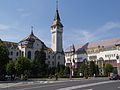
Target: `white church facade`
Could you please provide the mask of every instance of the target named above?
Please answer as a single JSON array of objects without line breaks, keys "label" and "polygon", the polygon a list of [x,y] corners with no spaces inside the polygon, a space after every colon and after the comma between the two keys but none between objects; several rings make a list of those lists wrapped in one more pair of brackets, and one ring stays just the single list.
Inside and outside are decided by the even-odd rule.
[{"label": "white church facade", "polygon": [[58,63],[59,64],[64,64],[64,54],[62,44],[62,40],[63,26],[61,22],[58,10],[57,8],[56,13],[54,19],[54,21],[52,25],[51,26],[52,43],[52,48],[48,48],[44,43],[43,41],[42,41],[34,35],[33,30],[33,26],[31,29],[31,34],[29,35],[18,43],[5,41],[4,42],[7,47],[9,51],[9,58],[12,60],[16,60],[19,56],[23,56],[31,60],[34,60],[35,56],[39,53],[43,45],[45,47],[46,57],[46,63],[51,67],[56,67]]}]

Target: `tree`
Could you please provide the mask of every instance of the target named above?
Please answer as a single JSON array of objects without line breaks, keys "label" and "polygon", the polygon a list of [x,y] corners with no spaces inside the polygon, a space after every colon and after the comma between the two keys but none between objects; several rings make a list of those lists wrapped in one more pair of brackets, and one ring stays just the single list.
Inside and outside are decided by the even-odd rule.
[{"label": "tree", "polygon": [[70,72],[70,68],[69,67],[65,67],[64,72],[65,76],[69,77]]},{"label": "tree", "polygon": [[9,61],[11,62],[7,63],[6,70],[9,75],[11,75],[15,74],[15,62],[13,61]]},{"label": "tree", "polygon": [[63,77],[64,75],[65,65],[61,64],[58,63],[56,70],[56,74],[60,77]]},{"label": "tree", "polygon": [[89,74],[90,76],[94,76],[94,73],[96,76],[99,72],[98,66],[96,65],[94,61],[90,61],[89,64]]},{"label": "tree", "polygon": [[6,65],[9,61],[9,56],[8,58],[9,52],[7,48],[3,42],[1,40],[0,42],[0,75],[5,75],[6,73]]},{"label": "tree", "polygon": [[88,63],[87,62],[83,62],[81,65],[80,69],[82,74],[83,74],[84,77],[88,77],[89,73]]},{"label": "tree", "polygon": [[47,72],[48,68],[48,65],[46,63],[46,54],[44,50],[45,50],[44,47],[43,45],[40,51],[37,56],[36,55],[34,61],[33,59],[32,68],[32,72],[33,76],[39,77],[43,77],[47,74],[48,70]]},{"label": "tree", "polygon": [[95,75],[93,74],[98,75],[99,71],[98,65],[96,65],[94,61],[90,61],[88,62],[83,62],[80,68],[81,72],[82,73],[84,77],[93,76]]},{"label": "tree", "polygon": [[109,73],[113,71],[113,66],[110,64],[106,64],[104,67],[104,71],[107,76],[109,76]]},{"label": "tree", "polygon": [[17,72],[17,74],[21,76],[21,75],[25,76],[26,74],[27,76],[29,72],[30,74],[31,65],[30,60],[22,56],[20,56],[20,58],[19,56],[15,62],[15,68]]},{"label": "tree", "polygon": [[16,73],[15,66],[15,61],[9,61],[11,62],[7,63],[6,70],[7,74],[10,75],[11,75],[11,79],[14,79]]}]

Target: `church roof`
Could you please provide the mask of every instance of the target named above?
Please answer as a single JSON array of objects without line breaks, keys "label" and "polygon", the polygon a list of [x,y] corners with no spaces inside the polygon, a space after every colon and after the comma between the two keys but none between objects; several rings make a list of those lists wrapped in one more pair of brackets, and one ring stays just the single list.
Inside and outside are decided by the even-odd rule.
[{"label": "church roof", "polygon": [[[120,44],[120,38],[112,38],[114,39],[104,40],[96,42],[89,42],[85,44],[76,45],[75,47],[75,51],[82,50],[90,48],[94,48],[100,46],[109,47],[110,46],[114,46]],[[71,48],[69,47],[64,51],[66,52],[70,52],[71,50]]]},{"label": "church roof", "polygon": [[19,42],[19,43],[22,42],[27,41],[34,42],[36,40],[40,41],[42,44],[43,42],[33,34],[33,31],[31,31],[31,34]]},{"label": "church roof", "polygon": [[31,39],[36,40],[42,41],[38,39],[34,34],[31,34],[19,42],[27,41]]},{"label": "church roof", "polygon": [[43,42],[33,34],[33,27],[31,27],[31,34],[19,42],[19,45],[26,46],[32,48],[34,43],[36,40],[39,41],[46,47],[47,46],[43,43],[45,42]]},{"label": "church roof", "polygon": [[11,48],[16,49],[18,47],[18,43],[6,41],[3,41],[3,43],[7,46],[5,47],[10,48],[13,47]]}]

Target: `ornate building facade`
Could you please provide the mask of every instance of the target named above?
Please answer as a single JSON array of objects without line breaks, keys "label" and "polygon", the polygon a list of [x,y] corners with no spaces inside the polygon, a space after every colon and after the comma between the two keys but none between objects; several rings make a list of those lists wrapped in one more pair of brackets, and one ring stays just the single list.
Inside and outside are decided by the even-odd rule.
[{"label": "ornate building facade", "polygon": [[34,35],[33,30],[33,26],[31,29],[31,34],[29,35],[25,38],[19,42],[18,43],[5,41],[4,42],[7,47],[9,51],[9,58],[12,60],[16,60],[19,56],[23,56],[31,60],[34,60],[35,56],[38,55],[38,54],[40,51],[43,45],[44,48],[45,46],[46,58],[46,63],[51,67],[56,67],[58,63],[59,64],[64,64],[64,54],[62,46],[62,38],[63,26],[61,22],[60,23],[60,18],[59,13],[57,8],[56,13],[54,19],[54,21],[52,25],[51,25],[52,41],[52,48],[48,48],[44,43],[44,42],[39,39],[39,38]]},{"label": "ornate building facade", "polygon": [[81,63],[85,60],[90,61],[94,61],[97,65],[98,63],[99,69],[99,71],[102,76],[104,73],[103,69],[104,65],[108,63],[113,65],[114,69],[114,71],[119,73],[120,75],[120,38],[113,38],[115,39],[105,40],[104,40],[96,42],[91,42],[84,44],[83,44],[76,46],[72,46],[68,47],[65,51],[65,65],[68,66],[72,65],[72,67],[76,69],[80,69],[80,67]]}]

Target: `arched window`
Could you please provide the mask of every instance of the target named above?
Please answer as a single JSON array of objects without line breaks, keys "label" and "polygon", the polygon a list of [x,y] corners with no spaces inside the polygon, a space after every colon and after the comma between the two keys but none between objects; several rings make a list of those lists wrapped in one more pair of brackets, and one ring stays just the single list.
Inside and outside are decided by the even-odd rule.
[{"label": "arched window", "polygon": [[18,52],[16,52],[16,56],[18,56]]},{"label": "arched window", "polygon": [[13,55],[13,51],[11,51],[11,55]]},{"label": "arched window", "polygon": [[60,59],[60,56],[58,56],[58,59]]},{"label": "arched window", "polygon": [[40,51],[35,51],[35,56],[39,55]]},{"label": "arched window", "polygon": [[28,51],[28,53],[27,58],[30,59],[31,59],[31,51]]},{"label": "arched window", "polygon": [[22,50],[22,56],[24,56],[24,52]]},{"label": "arched window", "polygon": [[52,61],[52,65],[54,65],[54,61]]}]

